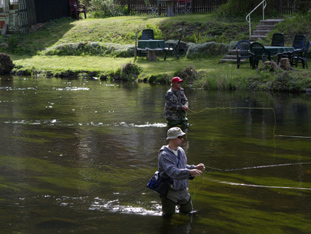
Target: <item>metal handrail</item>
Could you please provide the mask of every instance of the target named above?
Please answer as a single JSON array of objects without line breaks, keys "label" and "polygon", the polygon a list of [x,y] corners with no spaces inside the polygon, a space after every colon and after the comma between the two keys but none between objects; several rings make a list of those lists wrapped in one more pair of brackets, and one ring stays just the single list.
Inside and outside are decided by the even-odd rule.
[{"label": "metal handrail", "polygon": [[261,4],[263,8],[263,21],[264,19],[264,9],[265,9],[267,4],[266,0],[264,0],[256,6],[246,17],[246,20],[249,24],[249,36],[251,36],[251,18],[250,16]]}]

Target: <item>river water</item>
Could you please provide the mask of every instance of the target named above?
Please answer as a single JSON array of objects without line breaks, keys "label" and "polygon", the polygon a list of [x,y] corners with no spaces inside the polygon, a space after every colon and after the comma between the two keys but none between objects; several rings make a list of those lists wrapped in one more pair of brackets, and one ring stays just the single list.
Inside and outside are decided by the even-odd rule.
[{"label": "river water", "polygon": [[245,233],[310,233],[311,193],[311,112],[310,95],[274,94],[255,92],[218,92],[190,88],[184,89],[191,105],[188,115],[190,125],[183,144],[190,164],[202,163],[206,164],[206,172],[188,183],[196,214],[191,217],[177,214],[169,220],[162,218],[160,200],[157,195],[144,186],[157,168],[157,153],[161,146],[167,143],[165,139],[167,128],[163,116],[164,96],[168,86],[131,83],[113,83],[96,80],[72,80],[52,78],[10,77],[1,77],[0,94],[0,141],[0,223],[1,233],[53,234],[58,233]]}]

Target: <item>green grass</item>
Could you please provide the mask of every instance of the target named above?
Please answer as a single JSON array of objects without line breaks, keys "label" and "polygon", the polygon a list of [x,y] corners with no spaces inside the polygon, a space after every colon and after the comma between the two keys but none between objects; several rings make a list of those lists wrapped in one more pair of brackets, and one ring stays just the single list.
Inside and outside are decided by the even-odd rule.
[{"label": "green grass", "polygon": [[[273,80],[281,81],[280,74],[267,71],[259,72],[251,69],[248,63],[242,64],[241,68],[237,69],[235,63],[218,63],[223,56],[212,57],[201,59],[188,59],[183,56],[178,60],[172,56],[163,62],[163,55],[158,56],[158,61],[149,61],[144,57],[139,57],[135,62],[133,58],[123,58],[92,56],[47,56],[39,55],[42,50],[64,43],[76,43],[85,41],[120,44],[134,44],[136,31],[139,38],[142,28],[154,28],[156,39],[178,39],[177,29],[182,26],[185,32],[183,42],[194,42],[200,38],[200,43],[213,40],[217,42],[229,43],[233,41],[248,38],[248,26],[244,18],[221,18],[213,14],[203,14],[183,15],[172,17],[164,17],[148,18],[144,16],[127,16],[96,19],[91,18],[75,21],[69,18],[54,21],[47,24],[35,32],[27,35],[20,40],[16,46],[18,53],[10,53],[12,59],[17,68],[40,71],[51,71],[55,73],[61,71],[75,71],[79,72],[90,71],[99,73],[114,72],[126,64],[134,62],[143,69],[139,79],[154,77],[164,77],[168,79],[187,67],[194,67],[201,75],[201,80],[195,82],[195,86],[210,89],[249,89],[249,78],[256,78],[252,84],[254,89],[269,89]],[[298,29],[309,37],[310,33],[309,26],[302,27],[297,25],[305,24],[311,16],[311,12],[305,16],[299,15],[293,17],[288,16],[275,30],[284,32],[288,42]],[[286,82],[299,87],[289,88],[295,90],[303,90],[311,85],[310,75],[301,69],[301,64],[299,68],[289,72],[289,77],[300,79],[293,82]],[[269,43],[271,33],[264,43]]]},{"label": "green grass", "polygon": [[[179,24],[185,28],[185,36],[183,40],[192,36],[201,34],[203,36],[206,34],[212,34],[222,26],[228,30],[230,25],[233,26],[243,25],[247,29],[247,24],[244,19],[240,19],[241,21],[235,20],[231,22],[227,19],[219,18],[214,14],[196,14],[194,15],[183,15],[172,17],[166,17],[148,18],[145,16],[127,16],[98,19],[93,19],[89,18],[83,20],[75,21],[69,18],[59,20],[48,23],[39,30],[24,37],[22,41],[22,46],[32,52],[63,43],[75,43],[83,41],[123,44],[134,44],[135,36],[135,32],[141,33],[142,30],[146,28],[151,28],[155,30],[155,35],[156,39],[161,39],[174,37],[178,37],[177,29],[171,25]],[[241,32],[235,32],[234,36],[238,36]],[[235,38],[226,38],[227,42]],[[218,37],[211,36],[214,40]],[[216,23],[216,27],[212,26]]]}]

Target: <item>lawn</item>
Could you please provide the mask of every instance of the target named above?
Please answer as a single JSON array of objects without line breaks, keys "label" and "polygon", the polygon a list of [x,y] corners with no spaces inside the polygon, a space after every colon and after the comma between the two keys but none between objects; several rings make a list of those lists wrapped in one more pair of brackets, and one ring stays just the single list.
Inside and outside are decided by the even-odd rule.
[{"label": "lawn", "polygon": [[[247,38],[248,32],[248,26],[244,18],[237,18],[231,19],[221,18],[214,14],[197,14],[193,15],[183,15],[172,17],[164,17],[148,18],[145,16],[128,16],[99,19],[85,19],[77,21],[67,18],[48,23],[37,31],[29,34],[22,38],[17,44],[15,53],[10,54],[13,61],[17,69],[24,69],[40,71],[52,71],[53,73],[67,70],[81,72],[89,71],[98,73],[113,72],[121,68],[128,63],[135,63],[142,69],[138,79],[145,79],[151,76],[170,77],[184,69],[192,66],[198,72],[202,72],[200,78],[209,79],[212,77],[214,86],[204,87],[206,88],[219,89],[221,81],[225,79],[231,89],[239,86],[231,83],[238,80],[240,82],[255,77],[257,82],[262,83],[268,80],[279,79],[276,73],[265,71],[252,70],[248,63],[242,64],[241,68],[237,69],[235,63],[220,63],[220,59],[225,55],[203,57],[205,58],[188,59],[183,56],[178,60],[174,57],[169,57],[165,62],[162,55],[158,56],[158,61],[149,61],[144,57],[138,57],[135,61],[134,57],[125,58],[104,56],[91,56],[87,55],[79,56],[43,56],[40,51],[44,50],[63,43],[95,42],[121,44],[122,45],[135,43],[135,32],[139,36],[143,28],[151,28],[154,30],[156,39],[177,39],[179,35],[177,29],[183,26],[185,34],[182,40],[183,42],[203,43],[213,41],[220,43],[228,43]],[[309,76],[305,78],[306,73],[301,68],[288,72],[289,77],[302,77],[305,79],[293,82],[299,85],[299,89],[303,89],[309,85]],[[294,25],[297,29],[297,23],[292,17],[283,23],[276,28],[285,32],[292,33],[286,26]],[[208,83],[200,81],[197,86]],[[264,86],[259,89],[270,89]]]}]

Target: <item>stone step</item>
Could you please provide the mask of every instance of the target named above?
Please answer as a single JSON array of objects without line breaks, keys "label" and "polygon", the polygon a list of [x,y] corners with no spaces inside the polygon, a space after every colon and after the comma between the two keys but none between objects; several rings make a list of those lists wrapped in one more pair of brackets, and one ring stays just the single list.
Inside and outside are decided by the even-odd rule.
[{"label": "stone step", "polygon": [[268,19],[266,20],[260,20],[260,24],[263,25],[274,25],[283,21],[285,19]]},{"label": "stone step", "polygon": [[249,39],[251,42],[257,41],[259,39],[265,39],[266,37],[266,35],[251,35]]},{"label": "stone step", "polygon": [[274,25],[257,25],[256,30],[272,30],[274,27]]},{"label": "stone step", "polygon": [[[253,42],[257,41],[260,39],[265,39],[267,34],[274,28],[275,24],[279,23],[280,22],[284,20],[282,19],[269,19],[265,20],[261,20],[259,24],[257,26],[253,33],[249,38],[250,41]],[[228,51],[227,55],[225,55],[223,59],[222,59],[219,61],[223,63],[226,62],[236,62],[236,50],[234,49]],[[245,59],[241,60],[243,61],[247,60]]]},{"label": "stone step", "polygon": [[[224,58],[220,60],[221,63],[230,62],[235,63],[238,61],[235,59],[228,59]],[[240,62],[242,62],[242,63],[246,61],[246,59],[241,59]]]},{"label": "stone step", "polygon": [[268,34],[271,30],[255,30],[254,32],[253,30],[253,35],[264,35]]},{"label": "stone step", "polygon": [[228,55],[228,54],[224,56],[224,59],[236,59],[236,55]]},{"label": "stone step", "polygon": [[236,56],[236,49],[232,49],[228,51],[227,55],[232,55]]}]

